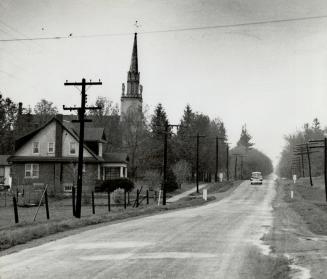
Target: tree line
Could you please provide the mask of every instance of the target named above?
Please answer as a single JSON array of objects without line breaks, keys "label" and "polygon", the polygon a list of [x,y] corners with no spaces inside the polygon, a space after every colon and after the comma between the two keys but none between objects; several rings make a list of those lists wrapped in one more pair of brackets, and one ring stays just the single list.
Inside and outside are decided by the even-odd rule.
[{"label": "tree line", "polygon": [[[104,152],[127,152],[129,156],[129,177],[136,179],[147,179],[150,184],[156,185],[161,180],[164,148],[164,131],[166,123],[170,123],[164,107],[159,103],[149,117],[146,111],[141,113],[132,110],[120,118],[118,105],[105,97],[98,97],[94,105],[101,106],[100,110],[90,111],[88,117],[92,119],[93,123],[88,125],[105,128],[108,143],[104,148]],[[199,172],[200,180],[211,180],[216,171],[216,137],[219,137],[218,172],[224,173],[226,178],[227,143],[228,137],[224,123],[220,118],[211,119],[208,115],[193,111],[190,105],[186,105],[180,120],[177,127],[168,127],[168,179],[172,180],[175,187],[187,180],[193,180],[196,173],[196,134],[202,135],[199,146]],[[51,101],[43,99],[35,105],[34,109],[23,109],[23,117],[19,115],[18,105],[8,98],[0,97],[0,125],[1,133],[0,154],[12,154],[14,150],[14,142],[17,137],[46,122],[59,112],[57,108]],[[261,171],[264,175],[272,172],[272,165],[270,159],[264,154],[253,147],[252,138],[244,125],[236,147],[230,150],[229,158],[230,162],[229,167],[230,177],[238,178],[247,178],[252,171]],[[239,175],[234,177],[236,155],[233,154],[239,154],[243,156],[236,165],[236,169]]]},{"label": "tree line", "polygon": [[[300,155],[295,155],[295,152],[297,145],[307,143],[311,140],[319,140],[323,139],[327,131],[327,128],[321,128],[321,124],[317,118],[314,118],[312,124],[305,123],[302,128],[294,133],[285,136],[284,138],[286,143],[282,150],[279,162],[277,166],[277,174],[281,177],[291,178],[293,174],[297,174],[302,176],[302,169],[300,170],[302,164],[301,160],[303,159],[304,170],[305,176],[309,176],[308,173],[308,159],[306,154]],[[311,170],[312,176],[319,176],[323,174],[323,153],[322,149],[317,149],[315,153],[310,154]],[[299,163],[295,163],[296,159]]]}]

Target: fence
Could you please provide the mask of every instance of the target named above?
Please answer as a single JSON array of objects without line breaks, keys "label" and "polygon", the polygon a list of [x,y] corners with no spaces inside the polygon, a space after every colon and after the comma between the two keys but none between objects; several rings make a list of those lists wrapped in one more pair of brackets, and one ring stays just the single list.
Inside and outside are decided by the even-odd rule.
[{"label": "fence", "polygon": [[[48,219],[63,219],[72,218],[73,214],[73,201],[72,197],[64,197],[60,198],[48,197],[44,186],[42,192],[37,192],[38,200],[33,196],[34,203],[31,203],[33,192],[27,190],[27,186],[25,189],[17,189],[19,190],[14,192],[8,191],[0,191],[0,208],[1,212],[0,217],[0,229],[7,227],[19,222],[30,223],[34,221],[45,221]],[[145,206],[156,203],[159,194],[155,191],[143,190],[141,187],[130,192],[118,191],[111,193],[90,193],[82,192],[82,217],[90,216],[94,214],[107,214],[110,212],[117,212],[122,211],[128,208],[132,209],[141,206]]]}]

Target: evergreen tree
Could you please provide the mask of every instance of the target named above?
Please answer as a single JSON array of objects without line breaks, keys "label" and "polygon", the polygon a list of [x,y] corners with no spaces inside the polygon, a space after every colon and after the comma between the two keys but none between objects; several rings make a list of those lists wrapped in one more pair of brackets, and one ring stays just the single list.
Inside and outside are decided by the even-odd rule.
[{"label": "evergreen tree", "polygon": [[237,142],[237,146],[243,146],[247,149],[251,149],[253,147],[254,143],[251,142],[252,136],[251,137],[247,130],[246,125],[243,125],[242,128],[242,130],[239,141]]},{"label": "evergreen tree", "polygon": [[154,138],[162,137],[163,132],[165,125],[166,122],[168,121],[166,112],[165,111],[161,103],[159,103],[156,107],[153,115],[151,119],[150,125],[151,133]]},{"label": "evergreen tree", "polygon": [[163,144],[165,124],[168,121],[166,113],[161,103],[159,103],[156,107],[153,115],[150,122],[150,136],[149,140],[147,144],[147,150],[146,163],[149,169],[153,169],[157,170],[161,172],[162,171],[163,151]]}]

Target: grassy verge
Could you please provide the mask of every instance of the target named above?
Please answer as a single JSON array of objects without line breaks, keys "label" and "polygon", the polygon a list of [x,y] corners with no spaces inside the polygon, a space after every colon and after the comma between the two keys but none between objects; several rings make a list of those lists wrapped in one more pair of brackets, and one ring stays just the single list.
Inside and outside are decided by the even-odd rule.
[{"label": "grassy verge", "polygon": [[[291,208],[297,212],[301,217],[307,225],[310,230],[315,233],[325,235],[327,234],[327,204],[325,200],[325,194],[321,179],[317,178],[315,182],[313,187],[311,187],[307,180],[299,180],[294,186],[292,181],[286,180],[280,180],[279,182],[283,187],[285,195],[284,196],[284,201],[288,203]],[[290,191],[294,188],[294,198],[291,200]]]},{"label": "grassy verge", "polygon": [[260,252],[258,248],[252,247],[249,252],[248,256],[246,259],[244,264],[245,268],[249,268],[249,278],[254,279],[279,279],[281,278],[286,279],[290,278],[289,273],[290,275],[290,261],[286,258],[282,256],[278,256],[264,255]]},{"label": "grassy verge", "polygon": [[116,212],[110,212],[105,214],[89,216],[78,219],[72,217],[64,219],[55,219],[47,221],[40,221],[32,223],[28,223],[24,222],[4,228],[0,230],[0,251],[4,250],[19,244],[23,244],[29,241],[56,233],[74,229],[106,222],[111,222],[144,215],[149,215],[171,210],[202,205],[215,199],[214,197],[209,197],[208,201],[205,201],[199,196],[192,198],[186,197],[175,203],[169,204],[165,206],[159,206],[153,205],[147,206],[142,206],[138,208],[130,208]]}]

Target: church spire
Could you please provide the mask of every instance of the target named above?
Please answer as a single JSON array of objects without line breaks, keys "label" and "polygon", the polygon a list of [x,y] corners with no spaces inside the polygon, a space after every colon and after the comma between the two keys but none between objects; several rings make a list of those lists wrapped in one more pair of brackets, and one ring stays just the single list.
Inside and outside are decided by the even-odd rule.
[{"label": "church spire", "polygon": [[140,74],[138,71],[138,63],[137,42],[137,33],[134,34],[134,39],[132,55],[130,68],[128,72],[127,85],[127,92],[125,96],[125,97],[142,98],[141,95],[140,89],[142,90],[140,86]]},{"label": "church spire", "polygon": [[137,44],[137,33],[135,33],[134,36],[134,41],[132,55],[130,68],[130,72],[138,73],[138,61]]}]

